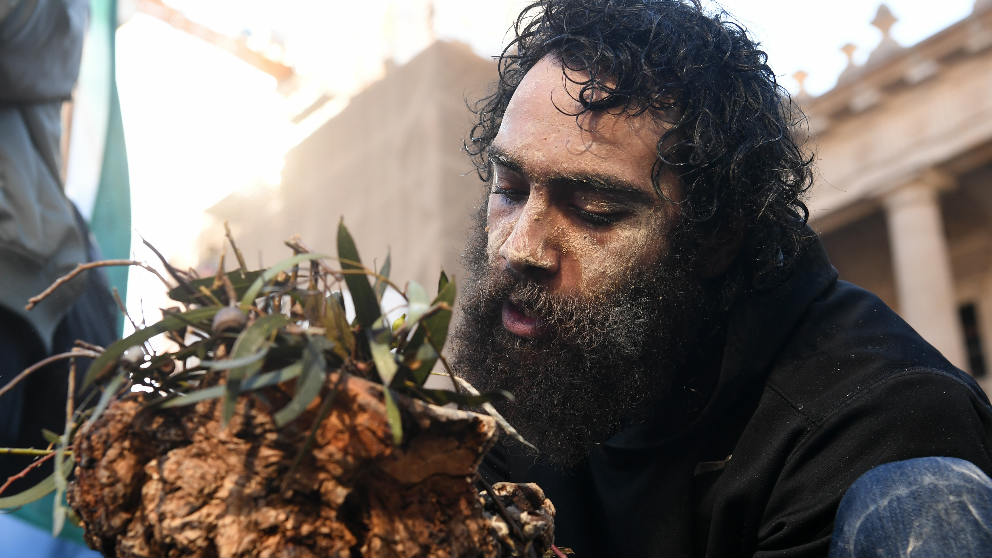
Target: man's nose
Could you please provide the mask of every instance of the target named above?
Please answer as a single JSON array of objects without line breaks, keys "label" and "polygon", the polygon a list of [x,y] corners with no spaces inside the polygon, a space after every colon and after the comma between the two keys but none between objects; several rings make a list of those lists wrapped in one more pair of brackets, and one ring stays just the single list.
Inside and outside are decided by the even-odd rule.
[{"label": "man's nose", "polygon": [[557,272],[560,264],[560,254],[554,238],[550,207],[546,196],[536,195],[532,192],[506,240],[501,247],[499,252],[512,270],[524,275],[551,275]]}]

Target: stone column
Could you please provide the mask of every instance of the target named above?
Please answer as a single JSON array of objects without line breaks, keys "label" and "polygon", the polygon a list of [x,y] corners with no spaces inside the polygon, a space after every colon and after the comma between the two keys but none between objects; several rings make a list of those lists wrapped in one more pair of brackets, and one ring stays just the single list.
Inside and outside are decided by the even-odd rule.
[{"label": "stone column", "polygon": [[948,250],[943,226],[938,197],[940,191],[950,187],[953,183],[946,175],[930,170],[886,195],[884,200],[900,311],[901,316],[956,366],[966,369],[967,363],[962,331],[959,319]]},{"label": "stone column", "polygon": [[977,305],[979,321],[978,326],[982,337],[982,346],[986,369],[986,376],[979,381],[986,393],[992,393],[992,268],[986,272],[986,276],[983,282],[982,289]]}]

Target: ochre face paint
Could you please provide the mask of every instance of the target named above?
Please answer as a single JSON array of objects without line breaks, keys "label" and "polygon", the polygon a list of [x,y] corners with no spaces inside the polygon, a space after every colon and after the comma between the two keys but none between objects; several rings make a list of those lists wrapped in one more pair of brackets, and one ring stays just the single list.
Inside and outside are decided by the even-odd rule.
[{"label": "ochre face paint", "polygon": [[[532,273],[554,293],[583,296],[625,280],[633,271],[655,263],[667,252],[667,238],[677,217],[677,206],[655,194],[651,178],[658,140],[667,128],[665,124],[648,112],[635,116],[605,112],[573,116],[581,107],[576,100],[580,87],[566,78],[556,59],[547,56],[527,73],[512,97],[489,153],[495,167],[487,214],[488,256],[493,266],[506,266],[523,273]],[[676,177],[666,173],[659,184],[667,198],[678,200],[682,191]]]}]

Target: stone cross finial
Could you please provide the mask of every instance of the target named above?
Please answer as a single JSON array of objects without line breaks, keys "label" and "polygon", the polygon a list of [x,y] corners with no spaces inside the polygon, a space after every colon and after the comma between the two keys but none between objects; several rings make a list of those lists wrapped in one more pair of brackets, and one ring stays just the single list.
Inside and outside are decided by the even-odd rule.
[{"label": "stone cross finial", "polygon": [[879,43],[869,56],[868,60],[866,64],[872,64],[898,51],[902,48],[891,35],[891,30],[894,24],[898,21],[891,11],[885,3],[880,3],[874,19],[869,23],[881,31],[882,37]]},{"label": "stone cross finial", "polygon": [[792,76],[798,84],[799,88],[798,94],[797,96],[801,97],[809,95],[805,87],[805,82],[808,77],[808,73],[802,70],[798,70],[792,74]]},{"label": "stone cross finial", "polygon": [[847,43],[839,49],[846,55],[848,62],[848,67],[851,67],[855,65],[853,57],[856,50],[857,50],[857,46],[852,43]]},{"label": "stone cross finial", "polygon": [[891,11],[885,3],[881,3],[878,8],[873,20],[869,23],[881,31],[884,40],[889,37],[892,26],[898,21]]},{"label": "stone cross finial", "polygon": [[854,54],[857,49],[856,45],[852,43],[847,43],[840,48],[847,58],[847,65],[838,77],[838,83],[850,81],[854,76],[858,74],[861,68],[854,62]]}]

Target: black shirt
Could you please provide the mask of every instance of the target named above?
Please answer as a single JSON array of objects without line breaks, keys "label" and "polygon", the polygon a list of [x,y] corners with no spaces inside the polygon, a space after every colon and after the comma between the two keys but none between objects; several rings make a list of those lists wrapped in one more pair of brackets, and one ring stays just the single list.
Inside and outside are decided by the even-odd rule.
[{"label": "black shirt", "polygon": [[570,471],[556,471],[500,447],[487,458],[482,471],[495,480],[539,483],[557,508],[555,544],[574,549],[579,556],[743,556],[826,556],[837,504],[849,485],[868,469],[883,463],[924,456],[950,456],[969,460],[988,473],[992,471],[989,449],[992,413],[987,397],[967,374],[955,368],[876,296],[838,278],[820,243],[812,244],[789,279],[781,285],[740,302],[731,312],[717,385],[705,408],[688,424],[662,420],[624,430],[593,451],[588,460]]}]

